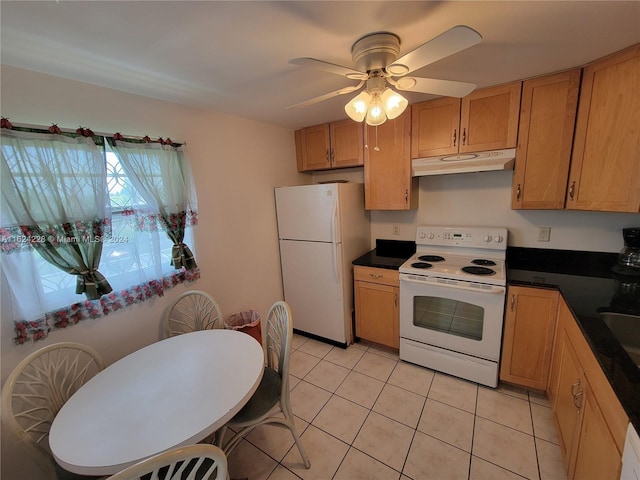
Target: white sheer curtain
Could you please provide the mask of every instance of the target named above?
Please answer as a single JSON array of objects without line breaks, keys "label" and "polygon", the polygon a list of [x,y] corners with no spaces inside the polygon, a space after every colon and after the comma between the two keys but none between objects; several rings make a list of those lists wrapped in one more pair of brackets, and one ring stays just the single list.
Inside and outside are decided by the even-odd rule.
[{"label": "white sheer curtain", "polygon": [[171,265],[176,269],[183,268],[190,270],[198,267],[190,249],[184,241],[184,233],[187,226],[197,223],[197,200],[186,149],[157,143],[136,143],[116,140],[113,149],[123,166],[126,173],[147,205],[136,207],[135,214],[140,220],[141,225],[151,223],[150,228],[157,222],[157,226],[165,231],[174,244],[172,251]]},{"label": "white sheer curtain", "polygon": [[107,280],[98,270],[102,251],[102,239],[109,233],[110,213],[104,156],[91,138],[79,137],[71,138],[59,135],[15,131],[3,129],[0,168],[2,191],[2,207],[0,211],[0,226],[10,231],[19,247],[33,247],[46,261],[67,273],[76,276],[76,293],[84,293],[90,299],[95,299],[112,290]]}]

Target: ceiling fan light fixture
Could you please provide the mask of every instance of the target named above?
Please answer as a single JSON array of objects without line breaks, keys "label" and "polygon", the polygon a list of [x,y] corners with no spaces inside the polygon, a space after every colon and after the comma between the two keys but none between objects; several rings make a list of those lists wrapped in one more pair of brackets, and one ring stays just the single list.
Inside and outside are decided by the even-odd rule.
[{"label": "ceiling fan light fixture", "polygon": [[378,93],[374,93],[371,97],[371,101],[366,115],[366,124],[372,126],[377,126],[383,124],[387,120],[387,116],[385,111],[383,102],[381,97]]},{"label": "ceiling fan light fixture", "polygon": [[345,105],[345,111],[349,117],[353,120],[357,122],[362,122],[367,115],[371,101],[371,95],[367,91],[363,91],[355,97]]},{"label": "ceiling fan light fixture", "polygon": [[381,97],[383,108],[386,115],[388,119],[394,119],[401,115],[404,112],[408,105],[408,100],[401,95],[390,88],[386,88]]}]

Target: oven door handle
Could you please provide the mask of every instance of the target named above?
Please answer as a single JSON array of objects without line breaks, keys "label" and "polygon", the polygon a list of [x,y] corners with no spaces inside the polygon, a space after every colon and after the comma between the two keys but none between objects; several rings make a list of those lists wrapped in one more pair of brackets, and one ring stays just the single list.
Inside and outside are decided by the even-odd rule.
[{"label": "oven door handle", "polygon": [[496,286],[488,286],[481,288],[469,287],[454,281],[449,282],[449,281],[437,278],[426,277],[426,280],[416,280],[410,275],[404,274],[400,274],[400,281],[422,285],[429,285],[438,286],[443,288],[447,288],[470,291],[486,294],[503,294],[507,291],[504,287]]}]

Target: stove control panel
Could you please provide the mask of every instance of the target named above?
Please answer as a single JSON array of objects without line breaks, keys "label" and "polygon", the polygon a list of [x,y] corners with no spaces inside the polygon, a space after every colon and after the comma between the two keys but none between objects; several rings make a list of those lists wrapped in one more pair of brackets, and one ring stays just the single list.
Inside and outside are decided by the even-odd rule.
[{"label": "stove control panel", "polygon": [[456,246],[472,248],[483,248],[499,250],[506,250],[507,246],[507,229],[502,227],[460,227],[438,226],[417,226],[416,244],[420,245],[441,246]]}]

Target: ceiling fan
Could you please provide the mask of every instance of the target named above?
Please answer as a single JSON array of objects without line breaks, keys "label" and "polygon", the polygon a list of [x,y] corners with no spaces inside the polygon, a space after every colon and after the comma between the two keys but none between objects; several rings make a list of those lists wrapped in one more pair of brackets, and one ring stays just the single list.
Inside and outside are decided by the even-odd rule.
[{"label": "ceiling fan", "polygon": [[377,32],[363,36],[353,44],[351,51],[355,69],[308,57],[291,59],[289,63],[299,66],[314,68],[340,75],[352,80],[359,80],[358,84],[327,93],[287,107],[288,109],[308,106],[336,96],[351,93],[365,87],[363,91],[346,104],[345,111],[354,120],[360,122],[365,121],[369,125],[379,125],[400,115],[408,104],[407,100],[387,85],[401,91],[409,91],[455,97],[464,97],[476,88],[475,84],[455,81],[405,76],[411,72],[468,48],[479,43],[482,39],[481,35],[469,27],[461,25],[451,28],[413,50],[400,57],[400,38],[391,32]]}]

